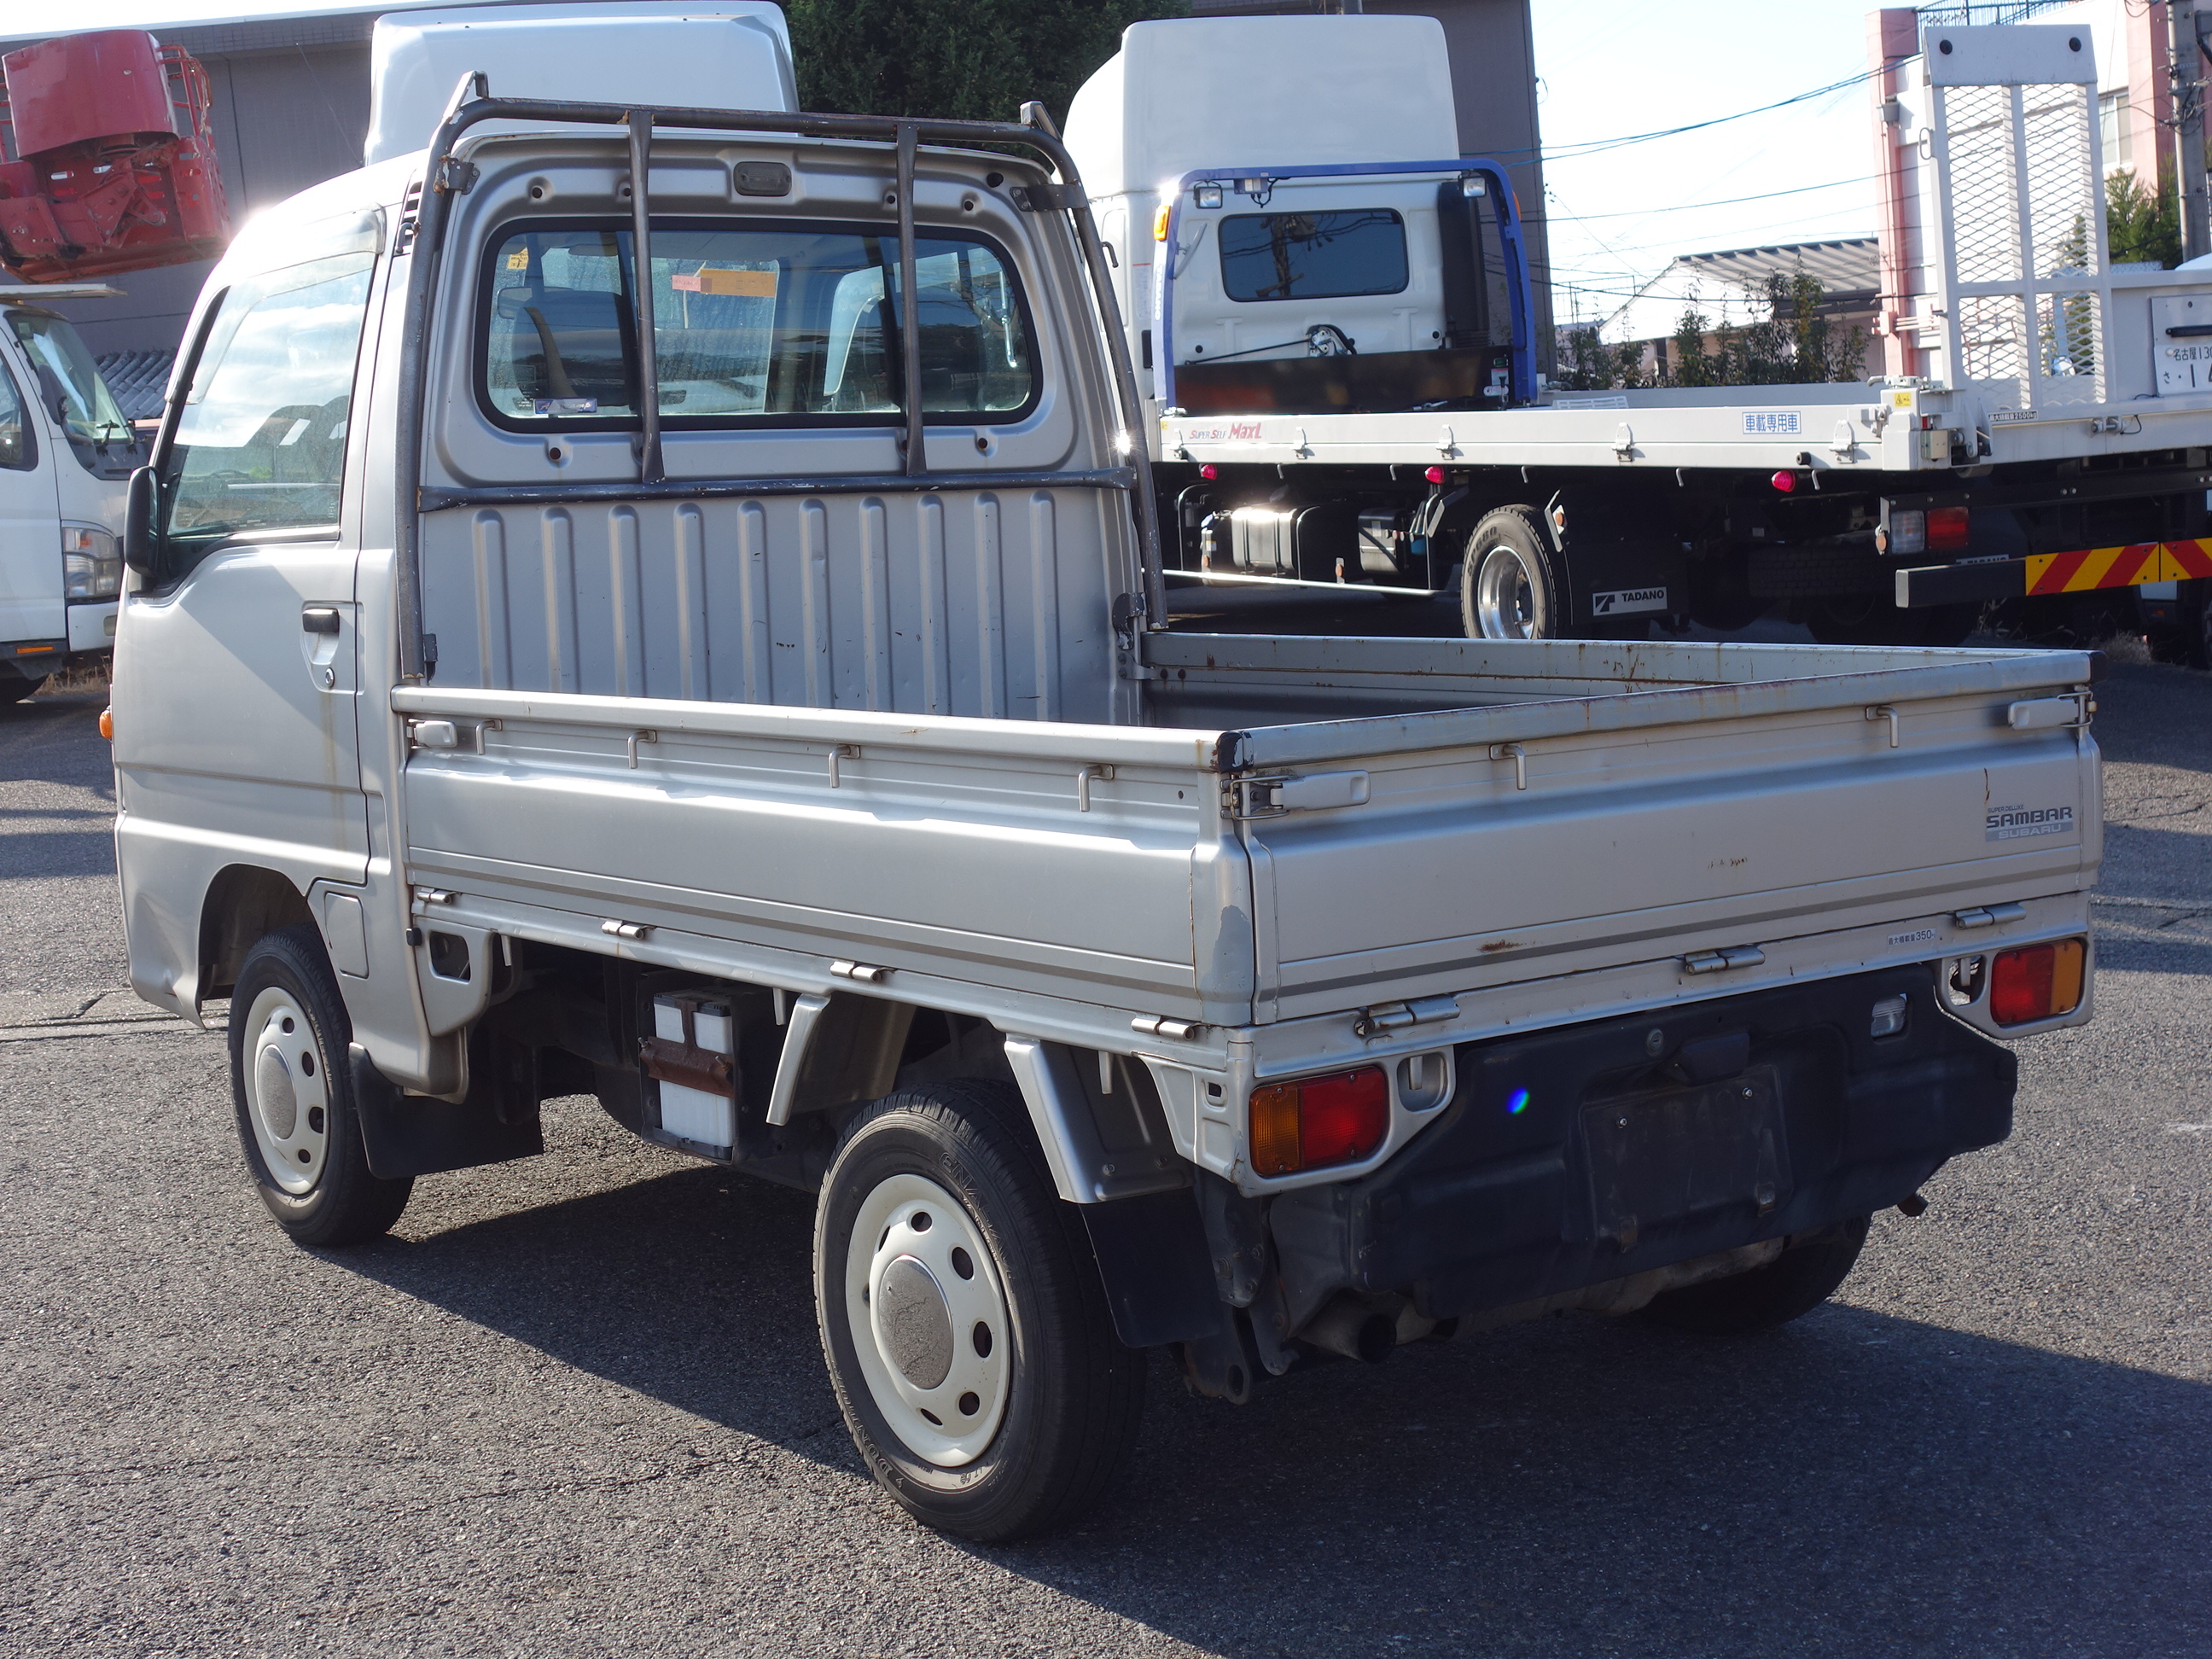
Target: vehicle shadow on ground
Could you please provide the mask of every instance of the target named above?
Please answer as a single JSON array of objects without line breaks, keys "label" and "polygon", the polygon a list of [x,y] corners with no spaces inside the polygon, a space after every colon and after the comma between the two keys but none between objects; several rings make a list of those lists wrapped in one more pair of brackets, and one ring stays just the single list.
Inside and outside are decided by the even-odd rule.
[{"label": "vehicle shadow on ground", "polygon": [[[1240,1658],[1328,1651],[1697,1654],[2172,1652],[2212,1650],[2212,1577],[2200,1545],[2212,1524],[2212,1386],[1987,1339],[1839,1303],[1765,1338],[1717,1344],[1687,1340],[1643,1322],[1576,1316],[1404,1352],[1381,1369],[1336,1361],[1282,1379],[1243,1410],[1191,1399],[1157,1355],[1146,1427],[1124,1487],[1074,1534],[973,1555],[1195,1645]],[[836,1413],[817,1346],[807,1277],[811,1200],[709,1169],[688,1169],[590,1196],[495,1216],[339,1257],[355,1270],[626,1388],[864,1478]]]}]

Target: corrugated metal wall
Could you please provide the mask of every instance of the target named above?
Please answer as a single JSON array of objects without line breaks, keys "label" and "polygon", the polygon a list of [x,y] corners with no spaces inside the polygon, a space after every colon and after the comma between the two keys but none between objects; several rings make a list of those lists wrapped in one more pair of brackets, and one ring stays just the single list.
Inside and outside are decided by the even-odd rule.
[{"label": "corrugated metal wall", "polygon": [[1121,498],[1076,489],[450,509],[427,520],[423,550],[426,629],[438,637],[436,684],[983,717],[1106,721],[1111,657],[1102,504],[1120,510]]}]

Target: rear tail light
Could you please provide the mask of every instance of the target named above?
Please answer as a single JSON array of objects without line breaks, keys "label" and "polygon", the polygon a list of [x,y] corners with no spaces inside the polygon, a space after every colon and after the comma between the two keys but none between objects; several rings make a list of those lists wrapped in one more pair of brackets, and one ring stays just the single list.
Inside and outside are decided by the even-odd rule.
[{"label": "rear tail light", "polygon": [[1925,544],[1929,551],[1960,551],[1970,545],[1970,510],[1962,507],[1930,508],[1926,514]]},{"label": "rear tail light", "polygon": [[1263,1086],[1253,1091],[1249,1109],[1249,1149],[1252,1169],[1260,1176],[1276,1176],[1363,1160],[1380,1147],[1389,1131],[1390,1100],[1387,1074],[1380,1066],[1366,1066],[1355,1071]]},{"label": "rear tail light", "polygon": [[2071,1013],[2081,1004],[2086,960],[2086,941],[2074,939],[2008,950],[1994,957],[1989,1005],[1991,1017],[1999,1026],[2016,1026]]}]

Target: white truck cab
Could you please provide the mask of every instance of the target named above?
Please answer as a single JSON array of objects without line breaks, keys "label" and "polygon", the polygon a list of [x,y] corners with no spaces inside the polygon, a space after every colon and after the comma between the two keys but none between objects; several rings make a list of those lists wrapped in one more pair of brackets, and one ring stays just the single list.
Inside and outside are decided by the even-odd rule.
[{"label": "white truck cab", "polygon": [[[1382,358],[1402,399],[1421,400],[1420,378],[1447,360],[1414,356],[1474,345],[1489,309],[1506,316],[1505,248],[1476,229],[1504,181],[1462,159],[1445,37],[1434,17],[1362,15],[1188,19],[1138,23],[1072,100],[1065,137],[1121,270],[1119,295],[1152,416],[1170,394],[1175,405],[1206,411],[1213,383],[1262,380],[1306,358]],[[1163,264],[1173,261],[1172,305],[1161,310]],[[1324,86],[1326,96],[1285,96],[1283,88]],[[1471,268],[1483,249],[1495,272]]]},{"label": "white truck cab", "polygon": [[122,573],[120,539],[126,480],[143,459],[133,433],[74,325],[40,301],[112,296],[117,291],[102,284],[0,289],[0,701],[26,697],[70,660],[104,656],[112,649]]}]

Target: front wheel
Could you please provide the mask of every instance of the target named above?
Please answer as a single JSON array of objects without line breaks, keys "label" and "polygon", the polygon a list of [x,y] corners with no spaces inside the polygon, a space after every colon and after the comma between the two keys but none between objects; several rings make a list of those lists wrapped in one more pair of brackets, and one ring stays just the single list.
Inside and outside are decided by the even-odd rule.
[{"label": "front wheel", "polygon": [[1070,1522],[1102,1497],[1123,1464],[1142,1406],[1143,1357],[1118,1341],[1083,1228],[1054,1192],[1016,1093],[1000,1083],[969,1079],[898,1092],[865,1109],[848,1129],[823,1183],[814,1239],[817,1313],[831,1381],[853,1439],[880,1485],[927,1525],[988,1543],[1036,1534]]},{"label": "front wheel", "polygon": [[343,1246],[381,1235],[395,1223],[411,1194],[412,1180],[378,1178],[368,1167],[345,1062],[351,1028],[318,933],[303,924],[267,934],[252,946],[240,970],[230,1005],[229,1045],[234,1106],[246,1164],[267,1208],[295,1243],[312,1247]]},{"label": "front wheel", "polygon": [[1528,640],[1559,638],[1566,627],[1567,588],[1563,568],[1535,509],[1524,505],[1496,508],[1480,520],[1468,539],[1461,590],[1463,630],[1469,639]]},{"label": "front wheel", "polygon": [[1708,1336],[1740,1335],[1778,1327],[1807,1313],[1829,1298],[1851,1271],[1866,1238],[1870,1218],[1860,1215],[1802,1237],[1772,1261],[1748,1272],[1659,1294],[1643,1311],[1644,1317],[1663,1325]]}]

